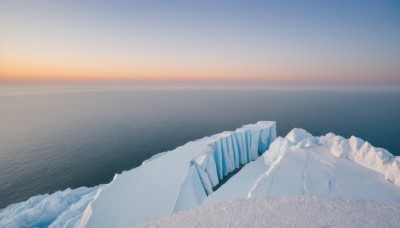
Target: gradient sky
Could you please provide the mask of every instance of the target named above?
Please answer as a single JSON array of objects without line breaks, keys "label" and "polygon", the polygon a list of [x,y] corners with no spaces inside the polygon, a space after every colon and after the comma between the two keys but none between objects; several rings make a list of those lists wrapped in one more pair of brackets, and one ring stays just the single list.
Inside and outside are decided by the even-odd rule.
[{"label": "gradient sky", "polygon": [[9,1],[0,0],[0,81],[55,81],[82,80],[107,81],[111,80],[156,81],[203,81],[240,82],[350,84],[400,84],[400,1],[367,0],[355,1],[217,1],[82,1],[43,1],[39,0]]}]

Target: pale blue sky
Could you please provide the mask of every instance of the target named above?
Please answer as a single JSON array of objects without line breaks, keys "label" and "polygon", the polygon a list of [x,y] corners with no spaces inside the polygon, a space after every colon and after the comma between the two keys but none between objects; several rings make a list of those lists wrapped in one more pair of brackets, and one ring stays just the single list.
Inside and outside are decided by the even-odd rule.
[{"label": "pale blue sky", "polygon": [[0,1],[0,69],[0,79],[8,80],[19,79],[23,80],[36,79],[145,80],[185,80],[256,81],[294,83],[316,83],[387,84],[400,83],[400,1],[252,1],[63,1]]}]

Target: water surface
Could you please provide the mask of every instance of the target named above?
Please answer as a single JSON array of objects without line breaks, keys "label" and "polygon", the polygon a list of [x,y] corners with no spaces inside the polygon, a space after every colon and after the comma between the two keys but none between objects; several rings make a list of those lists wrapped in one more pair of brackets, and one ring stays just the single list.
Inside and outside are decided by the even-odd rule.
[{"label": "water surface", "polygon": [[70,187],[91,186],[109,182],[115,174],[138,166],[146,159],[157,153],[173,149],[189,141],[226,130],[233,130],[245,124],[254,123],[260,120],[277,120],[278,134],[283,136],[294,127],[301,127],[316,135],[332,132],[348,137],[354,135],[370,141],[373,145],[388,149],[391,153],[399,155],[400,140],[398,140],[400,129],[400,89],[359,89],[349,88],[343,89],[250,87],[236,88],[152,87],[144,86],[0,86],[0,208],[21,201],[38,194],[50,193]]}]

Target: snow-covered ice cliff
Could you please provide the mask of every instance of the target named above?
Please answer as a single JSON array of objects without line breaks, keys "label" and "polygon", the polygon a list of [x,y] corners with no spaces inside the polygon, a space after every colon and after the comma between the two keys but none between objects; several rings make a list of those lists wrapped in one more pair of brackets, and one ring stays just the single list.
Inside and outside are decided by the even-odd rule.
[{"label": "snow-covered ice cliff", "polygon": [[[276,122],[262,121],[256,124],[248,125],[231,132],[225,132],[191,142],[175,149],[152,157],[137,168],[116,175],[109,184],[96,187],[61,191],[51,195],[35,196],[27,201],[12,205],[0,211],[0,227],[44,226],[59,227],[128,227],[137,225],[148,226],[228,226],[269,226],[292,225],[308,227],[313,226],[374,226],[389,227],[400,222],[396,215],[400,213],[400,158],[394,156],[384,149],[374,147],[367,142],[353,136],[348,139],[330,133],[316,138],[302,129],[294,129],[284,138],[280,137],[276,138]],[[215,187],[230,173],[245,166],[215,191]]]},{"label": "snow-covered ice cliff", "polygon": [[244,164],[257,159],[259,152],[264,152],[276,137],[275,122],[262,121],[252,125],[247,125],[232,132],[225,132],[188,143],[142,165],[134,169],[115,176],[111,183],[100,189],[94,201],[88,206],[81,220],[80,226],[95,227],[125,227],[135,225],[188,208],[198,206],[212,191],[211,187],[217,185],[227,174],[235,169],[239,163]]},{"label": "snow-covered ice cliff", "polygon": [[[54,227],[126,227],[138,224],[189,208],[199,206],[226,175],[243,165],[255,160],[266,150],[276,137],[276,123],[271,121],[261,121],[255,124],[246,125],[232,132],[225,132],[190,142],[174,150],[159,154],[146,161],[140,167],[115,175],[111,183],[101,186],[95,192],[87,188],[88,194],[79,194],[80,197],[85,199],[85,205],[77,210],[73,209],[77,199],[58,208],[61,199],[57,196],[73,190],[68,190],[50,195],[39,196],[48,205],[58,210],[49,210],[47,218],[43,220],[39,210],[32,211],[30,207],[37,207],[34,203],[24,202],[19,204],[17,211],[14,204],[0,211],[0,226],[11,227],[29,226],[33,225],[40,226],[50,224]],[[33,219],[25,214],[37,214]],[[35,221],[28,224],[26,218]]]}]

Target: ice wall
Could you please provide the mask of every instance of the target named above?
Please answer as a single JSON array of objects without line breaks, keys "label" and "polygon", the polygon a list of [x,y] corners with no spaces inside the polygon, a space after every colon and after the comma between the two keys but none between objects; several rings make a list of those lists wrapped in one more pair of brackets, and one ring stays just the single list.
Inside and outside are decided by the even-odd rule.
[{"label": "ice wall", "polygon": [[246,164],[257,159],[259,155],[267,150],[270,143],[276,139],[276,131],[275,127],[271,127],[271,122],[258,122],[258,124],[252,125],[246,125],[234,132],[224,132],[218,135],[217,139],[209,144],[201,153],[192,160],[191,165],[196,167],[204,188],[208,195],[213,192],[212,187],[216,186],[223,178],[231,172],[240,167],[240,165]]},{"label": "ice wall", "polygon": [[[259,155],[267,150],[271,142],[275,141],[276,135],[276,128],[274,122],[261,121],[256,124],[246,125],[238,129],[234,132],[224,132],[216,135],[212,141],[191,161],[188,176],[183,184],[175,206],[173,212],[177,212],[192,207],[197,206],[209,195],[213,192],[213,188],[231,172],[240,167],[240,165],[246,164],[257,159]],[[199,179],[202,186],[201,193],[198,185]],[[192,196],[188,196],[188,193],[198,192]],[[193,198],[194,195],[198,197]]]}]

